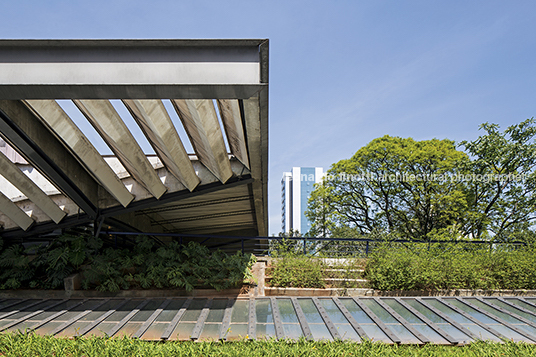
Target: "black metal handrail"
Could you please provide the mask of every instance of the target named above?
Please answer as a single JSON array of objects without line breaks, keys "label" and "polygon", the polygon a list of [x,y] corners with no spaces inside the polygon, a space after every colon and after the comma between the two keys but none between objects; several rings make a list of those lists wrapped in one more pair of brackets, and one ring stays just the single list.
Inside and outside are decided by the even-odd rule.
[{"label": "black metal handrail", "polygon": [[[204,243],[211,239],[233,240],[232,244],[240,242],[242,253],[245,249],[244,244],[248,241],[258,241],[257,245],[270,247],[271,241],[290,241],[303,242],[304,255],[306,254],[307,242],[317,241],[322,242],[360,242],[365,243],[365,255],[368,255],[370,248],[370,243],[399,243],[422,244],[434,244],[438,243],[449,244],[485,244],[490,246],[490,250],[494,246],[506,244],[506,245],[527,246],[526,242],[519,241],[505,242],[498,242],[482,240],[457,240],[453,241],[437,240],[425,240],[398,239],[388,240],[384,239],[364,238],[308,237],[285,237],[273,236],[251,237],[245,236],[215,235],[186,234],[172,233],[158,233],[154,232],[150,233],[106,231],[106,234],[114,236],[117,241],[117,236],[138,236],[143,235],[151,237],[162,237],[179,238],[182,245],[182,238],[192,238],[205,239],[200,243]],[[269,249],[253,249],[259,252],[265,252]],[[222,247],[228,244],[224,244],[217,247]],[[261,241],[268,241],[268,243],[264,243]]]}]

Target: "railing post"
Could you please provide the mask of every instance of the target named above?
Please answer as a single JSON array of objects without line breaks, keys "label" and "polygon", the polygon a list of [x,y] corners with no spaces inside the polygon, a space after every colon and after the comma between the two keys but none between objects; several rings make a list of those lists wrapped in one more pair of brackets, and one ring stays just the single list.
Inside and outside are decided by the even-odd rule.
[{"label": "railing post", "polygon": [[304,239],[303,242],[303,254],[306,255],[306,239]]},{"label": "railing post", "polygon": [[366,244],[366,257],[368,257],[369,249],[369,242],[367,239]]}]

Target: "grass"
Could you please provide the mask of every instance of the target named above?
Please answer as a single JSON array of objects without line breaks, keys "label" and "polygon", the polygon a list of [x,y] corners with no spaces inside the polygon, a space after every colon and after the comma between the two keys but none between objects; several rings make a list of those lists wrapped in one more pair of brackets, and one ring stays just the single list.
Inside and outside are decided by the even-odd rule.
[{"label": "grass", "polygon": [[429,345],[420,346],[408,345],[399,346],[367,342],[360,343],[342,342],[309,342],[302,340],[296,342],[286,341],[263,341],[213,342],[200,343],[192,342],[151,342],[128,338],[81,338],[73,340],[56,338],[48,336],[42,337],[32,333],[2,333],[0,337],[0,356],[4,357],[35,356],[73,357],[108,356],[120,357],[125,356],[259,356],[536,356],[536,346],[522,343],[507,342],[503,344],[484,342],[477,342],[461,347]]}]

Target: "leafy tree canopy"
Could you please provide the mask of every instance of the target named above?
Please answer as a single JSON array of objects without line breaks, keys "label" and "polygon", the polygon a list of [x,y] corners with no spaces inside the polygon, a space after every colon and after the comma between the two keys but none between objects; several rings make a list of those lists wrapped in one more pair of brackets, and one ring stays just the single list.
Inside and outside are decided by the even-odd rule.
[{"label": "leafy tree canopy", "polygon": [[472,158],[469,169],[477,179],[468,182],[468,201],[470,208],[467,227],[464,233],[476,237],[484,237],[491,235],[500,240],[505,240],[529,229],[535,217],[536,207],[536,176],[535,172],[536,162],[536,126],[533,118],[507,128],[504,132],[500,132],[497,124],[482,124],[481,129],[487,133],[472,141],[463,141],[461,144]]},{"label": "leafy tree canopy", "polygon": [[418,238],[426,236],[434,229],[445,228],[454,224],[466,206],[466,199],[461,184],[447,179],[451,175],[458,174],[465,167],[464,163],[469,160],[466,154],[457,150],[454,143],[449,140],[436,140],[416,141],[410,138],[405,139],[397,137],[385,136],[374,140],[360,150],[350,159],[336,162],[328,172],[323,184],[319,185],[312,194],[308,214],[313,223],[312,234],[329,235],[338,232],[347,235],[351,232],[362,234],[385,231],[396,232],[409,237]]},{"label": "leafy tree canopy", "polygon": [[460,143],[466,152],[457,150],[454,141],[437,139],[418,141],[408,138],[385,136],[374,140],[356,152],[352,158],[334,163],[322,183],[317,185],[310,198],[307,214],[312,223],[310,235],[348,237],[369,234],[392,234],[403,238],[424,239],[439,236],[481,238],[492,236],[502,240],[516,232],[529,229],[536,210],[536,182],[534,172],[536,163],[535,124],[532,118],[500,132],[497,124],[483,124],[480,129],[486,132],[474,141]]}]

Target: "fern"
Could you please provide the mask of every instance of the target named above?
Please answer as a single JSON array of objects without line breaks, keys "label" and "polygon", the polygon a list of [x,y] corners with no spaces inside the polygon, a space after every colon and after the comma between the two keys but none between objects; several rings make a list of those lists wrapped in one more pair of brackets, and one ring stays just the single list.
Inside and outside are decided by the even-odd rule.
[{"label": "fern", "polygon": [[[132,287],[145,289],[154,288],[178,288],[190,291],[197,287],[209,286],[218,290],[239,286],[244,280],[251,277],[250,269],[255,259],[252,255],[244,255],[240,253],[229,255],[219,250],[212,253],[207,247],[195,242],[190,242],[186,245],[173,242],[164,246],[157,246],[153,240],[142,235],[136,239],[136,244],[132,250],[108,248],[102,251],[103,240],[86,235],[76,235],[66,234],[53,241],[50,245],[41,247],[32,247],[31,259],[20,245],[12,245],[0,251],[0,289],[14,289],[22,287],[33,287],[58,288],[62,286],[64,278],[76,271],[81,271],[83,276],[82,285],[84,289],[96,288],[101,291],[116,291]],[[0,239],[0,248],[4,244]]]},{"label": "fern", "polygon": [[0,256],[0,267],[2,267],[0,275],[0,287],[3,289],[15,289],[19,288],[33,277],[35,273],[35,269],[31,266],[29,257],[24,255],[24,248],[19,245],[12,245],[3,251],[3,252]]}]

